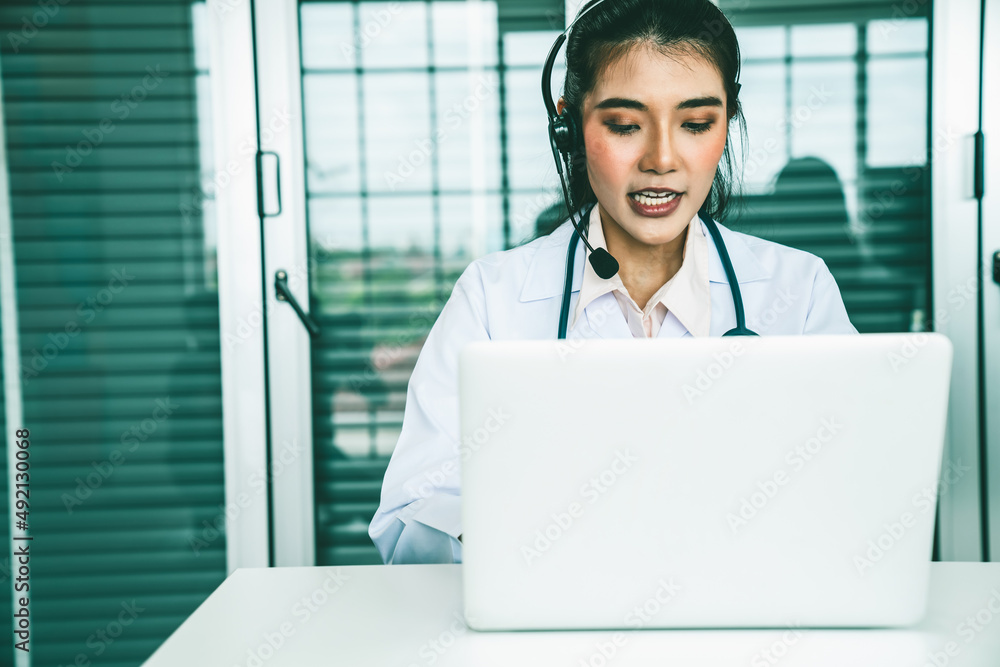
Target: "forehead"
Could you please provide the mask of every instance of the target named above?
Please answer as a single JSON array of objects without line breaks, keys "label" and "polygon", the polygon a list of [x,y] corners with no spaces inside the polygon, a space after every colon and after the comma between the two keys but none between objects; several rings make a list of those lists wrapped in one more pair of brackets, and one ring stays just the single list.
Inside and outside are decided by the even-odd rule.
[{"label": "forehead", "polygon": [[671,106],[686,99],[711,95],[724,99],[724,87],[720,74],[712,62],[689,46],[675,47],[665,54],[645,44],[640,44],[628,50],[625,54],[611,62],[597,75],[594,88],[588,97],[587,104],[592,105],[608,97],[627,97],[643,101],[648,107]]}]

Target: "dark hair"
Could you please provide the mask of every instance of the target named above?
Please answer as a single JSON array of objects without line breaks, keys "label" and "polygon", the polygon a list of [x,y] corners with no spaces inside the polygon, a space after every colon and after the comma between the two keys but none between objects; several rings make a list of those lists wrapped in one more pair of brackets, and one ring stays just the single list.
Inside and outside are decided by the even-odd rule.
[{"label": "dark hair", "polygon": [[[743,140],[741,146],[746,147],[746,126],[736,87],[740,66],[739,45],[734,31],[726,16],[709,0],[589,0],[580,9],[578,15],[600,2],[572,27],[566,45],[567,72],[562,96],[582,135],[582,106],[584,97],[591,92],[605,69],[638,45],[648,45],[664,55],[673,56],[693,52],[707,59],[719,71],[727,97],[727,118],[736,121]],[[731,138],[727,137],[726,146],[706,202],[707,211],[714,219],[725,220],[727,210],[734,198],[734,182],[738,175]],[[571,157],[568,184],[572,205],[576,211],[597,200],[587,176],[585,152],[581,136]],[[570,216],[567,210],[561,221]]]}]

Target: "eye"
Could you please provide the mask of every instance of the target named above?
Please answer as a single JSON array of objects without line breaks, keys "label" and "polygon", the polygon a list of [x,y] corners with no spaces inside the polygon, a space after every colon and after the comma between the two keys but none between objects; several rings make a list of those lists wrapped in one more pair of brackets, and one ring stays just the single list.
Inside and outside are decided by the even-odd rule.
[{"label": "eye", "polygon": [[707,131],[712,128],[713,123],[711,122],[698,123],[692,122],[684,123],[684,127],[693,134],[699,134]]},{"label": "eye", "polygon": [[638,130],[638,125],[623,125],[611,123],[605,123],[611,131],[617,134],[626,136],[631,134]]}]

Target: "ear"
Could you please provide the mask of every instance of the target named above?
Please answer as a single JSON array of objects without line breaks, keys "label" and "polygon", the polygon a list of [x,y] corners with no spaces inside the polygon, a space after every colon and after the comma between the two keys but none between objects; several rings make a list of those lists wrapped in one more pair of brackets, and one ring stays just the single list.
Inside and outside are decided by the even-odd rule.
[{"label": "ear", "polygon": [[560,97],[556,104],[556,109],[557,115],[561,114],[566,105],[563,97]]},{"label": "ear", "polygon": [[732,102],[733,112],[727,116],[730,120],[735,117],[737,108],[739,103],[738,98],[742,85],[739,83],[735,83],[735,93]]}]

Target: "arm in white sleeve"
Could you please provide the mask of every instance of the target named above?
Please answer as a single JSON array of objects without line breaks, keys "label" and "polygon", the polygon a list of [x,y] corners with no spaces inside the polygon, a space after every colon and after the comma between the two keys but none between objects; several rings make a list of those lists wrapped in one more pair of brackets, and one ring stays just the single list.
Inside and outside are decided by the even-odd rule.
[{"label": "arm in white sleeve", "polygon": [[384,476],[380,505],[370,524],[369,533],[385,563],[461,562],[461,544],[457,539],[461,532],[459,466],[458,353],[469,342],[489,339],[483,300],[483,287],[478,268],[474,262],[462,274],[427,337],[408,384],[401,432]]},{"label": "arm in white sleeve", "polygon": [[819,269],[815,276],[803,334],[857,334],[858,332],[850,320],[838,286],[832,274],[824,261],[819,258]]}]

